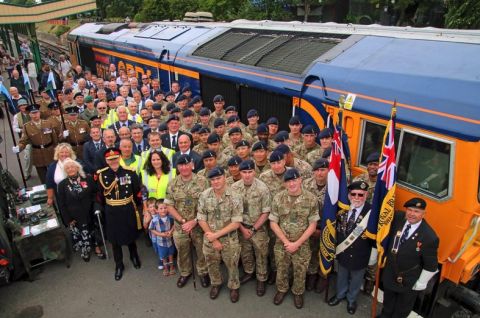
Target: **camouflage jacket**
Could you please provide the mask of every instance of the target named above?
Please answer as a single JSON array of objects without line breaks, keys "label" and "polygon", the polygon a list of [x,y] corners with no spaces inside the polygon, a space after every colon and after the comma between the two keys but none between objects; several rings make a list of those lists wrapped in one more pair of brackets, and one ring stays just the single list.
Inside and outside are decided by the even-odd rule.
[{"label": "camouflage jacket", "polygon": [[[282,191],[286,189],[286,188],[285,184],[283,180],[284,174],[285,172],[279,175],[275,174],[271,169],[261,173],[259,179],[265,183],[269,189],[272,196],[272,197]],[[286,167],[286,169],[291,169],[287,167]]]},{"label": "camouflage jacket", "polygon": [[228,185],[221,198],[217,199],[213,188],[209,188],[202,193],[199,200],[197,219],[207,222],[212,232],[217,232],[229,225],[231,223],[240,223],[243,219],[243,201],[241,195],[234,192]]},{"label": "camouflage jacket", "polygon": [[232,190],[239,194],[243,196],[243,224],[253,226],[257,221],[263,213],[269,213],[271,210],[271,199],[270,192],[266,184],[259,179],[255,178],[251,186],[247,189],[244,184],[243,180],[236,182],[232,185]]},{"label": "camouflage jacket", "polygon": [[304,144],[304,140],[303,135],[300,134],[300,137],[296,140],[291,139],[291,134],[289,134],[290,140],[290,147],[291,151],[295,152],[295,153],[299,154],[299,150],[302,145]]},{"label": "camouflage jacket", "polygon": [[262,172],[265,172],[271,169],[271,167],[269,162],[268,159],[264,167],[263,165],[262,171],[261,169],[260,171],[259,167],[255,161],[255,178],[259,178]]},{"label": "camouflage jacket", "polygon": [[296,168],[300,173],[303,179],[312,177],[312,166],[305,161],[300,159],[294,158],[294,166],[289,168]]},{"label": "camouflage jacket", "polygon": [[324,203],[326,191],[327,186],[326,185],[320,190],[319,190],[316,182],[315,177],[312,177],[307,179],[303,179],[302,184],[303,188],[308,191],[310,192],[317,198],[319,206],[319,213],[320,217],[321,217],[323,210]]},{"label": "camouflage jacket", "polygon": [[[307,149],[304,143],[298,148],[299,150],[298,155],[299,155],[301,159],[306,161],[307,155],[312,152],[316,150],[320,149],[320,145],[319,145],[315,143],[314,147]],[[314,163],[310,164],[313,165],[313,164]]]}]

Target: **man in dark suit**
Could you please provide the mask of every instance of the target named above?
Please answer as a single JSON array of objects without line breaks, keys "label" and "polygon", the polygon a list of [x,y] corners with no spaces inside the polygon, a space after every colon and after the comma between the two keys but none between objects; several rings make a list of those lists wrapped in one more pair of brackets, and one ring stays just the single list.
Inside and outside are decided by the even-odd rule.
[{"label": "man in dark suit", "polygon": [[132,144],[132,153],[136,155],[141,155],[142,152],[150,149],[150,147],[147,139],[143,137],[143,128],[141,124],[135,124],[131,125],[130,129],[133,143]]},{"label": "man in dark suit", "polygon": [[419,291],[426,289],[428,282],[438,272],[438,253],[439,239],[429,224],[423,219],[426,213],[426,202],[420,198],[413,198],[405,203],[406,213],[402,211],[396,211],[391,225],[387,259],[382,275],[384,290],[384,306],[379,317],[386,318],[393,317],[406,318],[412,310]]},{"label": "man in dark suit", "polygon": [[83,160],[90,171],[95,172],[99,169],[95,164],[95,153],[100,150],[105,150],[105,144],[102,140],[101,128],[97,127],[91,127],[90,134],[91,140],[84,144],[83,153]]},{"label": "man in dark suit", "polygon": [[193,139],[191,135],[185,132],[179,130],[180,126],[180,118],[176,115],[171,115],[167,121],[168,129],[167,133],[161,135],[162,146],[168,148],[176,150],[174,151],[179,151],[178,141],[178,137],[182,135],[188,135],[190,139],[191,143],[190,149],[194,148],[193,147]]},{"label": "man in dark suit", "polygon": [[337,220],[336,239],[337,237],[336,257],[338,261],[337,290],[337,294],[330,299],[328,304],[331,306],[337,306],[345,297],[348,301],[347,312],[353,315],[356,310],[356,300],[364,278],[365,271],[371,259],[376,262],[378,253],[376,249],[371,249],[375,245],[375,241],[366,237],[365,232],[366,227],[370,213],[371,205],[366,200],[367,196],[368,184],[364,181],[358,181],[350,184],[348,188],[350,191],[350,199],[351,203],[349,211],[342,212]]},{"label": "man in dark suit", "polygon": [[[108,129],[104,131],[102,140],[104,144],[104,146],[103,150],[107,148],[111,148],[115,146],[115,134],[113,130]],[[95,172],[100,169],[104,168],[108,166],[106,160],[105,161],[104,151],[96,151],[94,157],[94,163],[96,170],[94,170]]]},{"label": "man in dark suit", "polygon": [[114,130],[117,139],[117,143],[120,139],[119,134],[119,129],[122,127],[127,127],[127,128],[134,124],[134,122],[128,119],[128,113],[125,106],[119,106],[116,111],[118,119],[119,120],[112,125],[108,126],[108,129],[110,129]]},{"label": "man in dark suit", "polygon": [[177,160],[177,158],[181,155],[185,154],[189,155],[192,159],[194,163],[194,168],[193,172],[196,173],[201,170],[204,169],[204,164],[202,159],[200,155],[190,149],[191,143],[190,138],[186,135],[180,135],[178,141],[179,151],[175,152],[175,153],[172,158],[173,166],[176,170]]}]

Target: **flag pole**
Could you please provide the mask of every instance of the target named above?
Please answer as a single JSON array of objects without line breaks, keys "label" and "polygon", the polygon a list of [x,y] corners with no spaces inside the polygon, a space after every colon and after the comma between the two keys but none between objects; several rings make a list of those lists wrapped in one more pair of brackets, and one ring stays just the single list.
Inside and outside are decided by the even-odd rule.
[{"label": "flag pole", "polygon": [[60,102],[60,113],[61,119],[63,126],[64,130],[67,130],[63,115],[63,110],[64,112],[63,106],[59,100],[58,93],[58,92],[56,89],[54,92],[55,99],[59,104]]}]

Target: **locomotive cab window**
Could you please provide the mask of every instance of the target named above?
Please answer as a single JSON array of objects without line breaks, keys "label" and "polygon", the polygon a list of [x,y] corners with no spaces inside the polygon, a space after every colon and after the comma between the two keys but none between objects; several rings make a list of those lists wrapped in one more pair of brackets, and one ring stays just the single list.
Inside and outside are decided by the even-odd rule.
[{"label": "locomotive cab window", "polygon": [[[381,153],[382,149],[384,134],[385,136],[386,125],[381,124],[368,121],[364,120],[363,123],[362,139],[361,143],[358,166],[366,167],[367,165],[366,160],[369,155],[373,153],[377,152]],[[401,131],[397,129],[395,132],[395,145],[396,153],[398,152],[398,148]]]}]

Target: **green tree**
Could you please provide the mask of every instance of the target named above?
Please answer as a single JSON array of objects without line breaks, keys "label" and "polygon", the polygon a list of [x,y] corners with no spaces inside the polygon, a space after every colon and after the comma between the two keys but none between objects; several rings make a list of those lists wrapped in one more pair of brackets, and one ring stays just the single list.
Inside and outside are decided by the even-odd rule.
[{"label": "green tree", "polygon": [[251,20],[267,20],[284,21],[288,21],[292,20],[293,16],[289,10],[289,7],[285,7],[292,1],[272,0],[254,0],[252,1],[246,1],[240,9],[236,17],[237,19],[241,18]]},{"label": "green tree", "polygon": [[216,22],[217,21],[231,21],[237,18],[238,13],[242,7],[248,0],[199,0],[199,6],[198,11],[204,11],[211,12]]},{"label": "green tree", "polygon": [[144,22],[161,21],[166,19],[170,19],[169,8],[169,1],[165,0],[143,0],[141,14],[141,21]]},{"label": "green tree", "polygon": [[448,3],[448,11],[445,17],[445,28],[454,29],[480,29],[480,1],[476,0],[449,0]]},{"label": "green tree", "polygon": [[176,0],[170,2],[169,9],[170,17],[173,19],[178,19],[183,20],[184,16],[186,12],[194,12],[199,11],[199,1],[195,0]]}]

